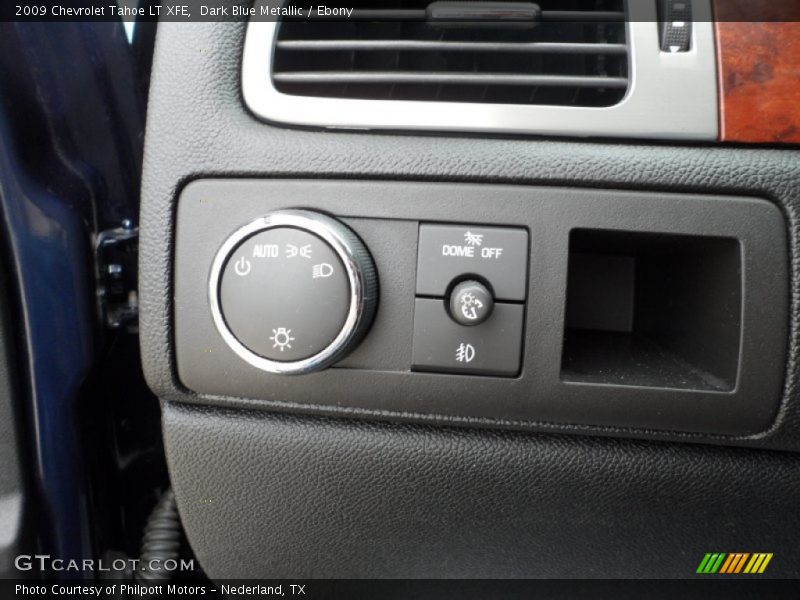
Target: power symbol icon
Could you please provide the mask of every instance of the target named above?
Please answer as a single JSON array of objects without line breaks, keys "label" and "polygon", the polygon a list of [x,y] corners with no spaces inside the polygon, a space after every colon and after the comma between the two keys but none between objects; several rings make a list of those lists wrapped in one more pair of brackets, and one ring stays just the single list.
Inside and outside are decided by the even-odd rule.
[{"label": "power symbol icon", "polygon": [[244,257],[239,258],[234,265],[234,269],[237,275],[242,276],[248,275],[251,269],[251,262]]}]

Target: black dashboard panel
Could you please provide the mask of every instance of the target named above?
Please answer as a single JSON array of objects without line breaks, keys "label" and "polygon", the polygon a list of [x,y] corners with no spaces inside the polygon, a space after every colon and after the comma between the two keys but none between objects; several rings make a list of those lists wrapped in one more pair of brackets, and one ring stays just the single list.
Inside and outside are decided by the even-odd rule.
[{"label": "black dashboard panel", "polygon": [[[354,414],[447,419],[451,422],[519,427],[550,422],[723,434],[749,434],[765,431],[774,419],[784,375],[787,312],[785,223],[779,210],[769,202],[752,198],[510,186],[375,182],[255,180],[202,180],[189,183],[178,200],[175,270],[175,345],[178,377],[189,390],[220,398],[213,402],[229,406],[228,396],[265,400],[264,407],[282,409],[352,409]],[[333,369],[294,377],[264,372],[244,361],[226,344],[212,321],[208,293],[212,260],[227,238],[243,224],[276,210],[295,207],[324,211],[345,221],[371,250],[379,278],[384,278],[375,323],[360,346]],[[632,262],[630,321],[657,320],[659,328],[597,326],[598,316],[577,316],[596,321],[565,331],[569,262],[579,257],[603,257]],[[460,275],[483,278],[501,300],[492,317],[477,329],[456,324],[445,312],[444,291]],[[258,266],[284,261],[308,284],[330,281],[309,270],[323,255],[277,257],[284,247],[274,244],[274,259],[243,255],[237,260]],[[268,333],[286,331],[263,305],[247,318],[228,314],[250,330],[267,321],[261,353],[273,350]],[[595,258],[590,268],[598,277],[571,295],[592,298],[593,311],[600,310],[604,271]],[[322,318],[308,318],[289,329],[295,348],[322,326]],[[264,281],[296,307],[315,291],[305,284],[299,297],[273,279]],[[588,230],[605,238],[592,241],[570,251],[571,239]],[[706,366],[703,359],[709,355],[726,364]],[[247,281],[254,273],[242,273],[227,280]],[[320,314],[326,310],[325,296],[316,298]],[[457,251],[476,254],[477,258],[452,257]],[[430,273],[444,271],[438,288]],[[731,324],[719,322],[729,312]],[[477,245],[462,244],[465,235]],[[618,280],[615,291],[627,287]]]},{"label": "black dashboard panel", "polygon": [[522,577],[545,578],[692,577],[704,553],[730,547],[774,552],[770,576],[797,578],[800,574],[800,549],[796,543],[800,522],[795,500],[800,489],[800,460],[787,453],[569,436],[402,425],[226,410],[171,404],[165,410],[166,447],[183,522],[200,563],[215,578],[290,577],[338,578],[419,577],[486,578]]},{"label": "black dashboard panel", "polygon": [[[698,552],[736,548],[775,551],[774,575],[798,577],[798,457],[766,449],[800,451],[800,399],[798,395],[798,210],[800,206],[800,152],[790,150],[522,138],[484,138],[287,129],[258,122],[243,106],[239,74],[245,26],[231,23],[161,24],[159,30],[150,99],[142,197],[140,273],[142,356],[148,382],[163,400],[164,430],[172,482],[192,547],[210,575],[465,576],[575,576],[564,564],[583,564],[587,576],[692,576]],[[191,391],[181,380],[176,359],[176,253],[178,198],[192,181],[208,178],[383,181],[572,188],[664,194],[734,196],[765,199],[783,213],[787,228],[789,322],[780,406],[769,430],[747,435],[716,435],[538,423],[536,433],[389,423],[389,412],[377,412],[369,420],[274,414],[262,400],[223,397]],[[396,270],[382,274],[381,288],[402,288],[416,268],[415,255],[398,257]],[[389,237],[369,240],[372,250],[415,233],[416,223],[400,221]],[[412,311],[405,298],[398,298],[384,311]],[[355,417],[352,408],[330,408],[330,415]],[[400,363],[406,356],[398,349],[382,358]],[[654,439],[643,441],[590,437],[586,434]],[[605,240],[583,239],[590,250]],[[751,447],[725,448],[687,442]],[[311,412],[286,403],[283,409]],[[494,214],[489,208],[477,222]],[[397,198],[398,211],[407,199]]]}]

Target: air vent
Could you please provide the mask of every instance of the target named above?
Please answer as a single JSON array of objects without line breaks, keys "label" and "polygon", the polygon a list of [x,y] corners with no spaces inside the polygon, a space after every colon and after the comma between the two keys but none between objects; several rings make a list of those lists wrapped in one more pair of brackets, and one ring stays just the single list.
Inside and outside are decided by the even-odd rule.
[{"label": "air vent", "polygon": [[[707,16],[711,0],[692,0],[692,38],[689,52],[661,52],[658,31],[657,0],[541,0],[537,2],[423,2],[419,0],[354,0],[356,11],[346,20],[295,19],[278,22],[262,17],[250,18],[244,45],[241,82],[244,101],[254,116],[270,122],[323,128],[471,132],[716,141],[719,123],[713,24]],[[254,0],[255,15],[268,14],[278,0]],[[501,7],[505,18],[498,23],[495,7]],[[310,7],[295,4],[305,17]]]},{"label": "air vent", "polygon": [[[353,16],[345,20],[288,19],[279,24],[273,57],[272,80],[277,91],[289,95],[332,98],[589,107],[610,107],[622,101],[629,87],[629,62],[624,0],[543,0],[537,4],[517,2],[423,2],[413,0],[384,2],[355,2]],[[505,18],[496,19],[492,8],[502,9]]]}]

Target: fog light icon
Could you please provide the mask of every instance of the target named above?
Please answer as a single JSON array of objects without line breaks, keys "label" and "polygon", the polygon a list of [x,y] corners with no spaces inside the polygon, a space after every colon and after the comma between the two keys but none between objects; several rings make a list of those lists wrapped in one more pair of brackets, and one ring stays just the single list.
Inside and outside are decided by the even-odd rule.
[{"label": "fog light icon", "polygon": [[470,344],[461,343],[456,352],[456,359],[458,362],[469,363],[474,359],[475,355],[475,348]]}]

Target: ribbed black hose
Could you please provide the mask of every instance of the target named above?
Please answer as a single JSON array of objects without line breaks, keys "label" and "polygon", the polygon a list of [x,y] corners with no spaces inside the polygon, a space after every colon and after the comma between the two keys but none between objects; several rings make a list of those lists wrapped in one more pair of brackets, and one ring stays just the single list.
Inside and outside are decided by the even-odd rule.
[{"label": "ribbed black hose", "polygon": [[162,496],[158,503],[151,513],[145,528],[142,543],[139,567],[135,573],[136,579],[143,581],[161,581],[171,579],[172,571],[168,571],[163,568],[165,560],[178,560],[182,534],[182,528],[173,491],[169,488]]}]

